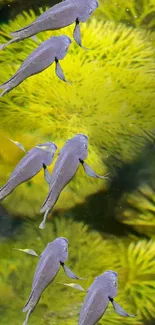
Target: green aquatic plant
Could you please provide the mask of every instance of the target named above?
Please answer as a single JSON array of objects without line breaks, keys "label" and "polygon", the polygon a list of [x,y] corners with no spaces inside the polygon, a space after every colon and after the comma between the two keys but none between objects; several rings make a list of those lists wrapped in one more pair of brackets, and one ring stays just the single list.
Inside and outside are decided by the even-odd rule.
[{"label": "green aquatic plant", "polygon": [[144,131],[145,141],[145,145],[143,150],[137,159],[132,166],[127,166],[124,172],[126,171],[126,174],[130,175],[129,178],[134,181],[129,181],[128,185],[125,187],[116,204],[115,211],[116,218],[121,222],[132,227],[137,231],[144,235],[149,237],[154,238],[155,234],[155,181],[154,177],[155,171],[155,153],[154,149],[155,139],[155,130],[149,133]]},{"label": "green aquatic plant", "polygon": [[155,193],[154,189],[148,184],[144,183],[139,186],[139,188],[134,191],[130,193],[127,193],[122,197],[121,202],[124,203],[124,207],[122,210],[121,214],[118,214],[118,218],[125,224],[132,226],[135,229],[141,233],[154,237],[155,235]]},{"label": "green aquatic plant", "polygon": [[[112,269],[119,273],[119,289],[116,301],[126,308],[129,312],[137,314],[136,320],[136,324],[143,324],[143,319],[149,319],[155,315],[154,308],[155,265],[154,254],[155,244],[153,241],[139,240],[132,241],[128,238],[122,240],[115,237],[104,238],[97,232],[91,231],[82,223],[78,223],[68,219],[61,218],[56,220],[51,224],[49,222],[45,232],[39,231],[35,224],[26,223],[20,235],[16,236],[16,240],[11,240],[7,243],[2,243],[0,247],[1,263],[1,270],[0,281],[3,287],[8,288],[8,294],[10,298],[5,298],[2,303],[4,311],[1,321],[17,319],[16,325],[22,324],[24,317],[21,311],[24,304],[30,292],[33,275],[38,258],[30,256],[26,254],[12,249],[13,247],[20,248],[33,248],[37,253],[41,253],[48,242],[52,241],[55,237],[60,236],[68,238],[69,242],[69,258],[67,264],[78,275],[86,279],[74,282],[80,283],[84,289],[87,289],[96,276],[108,269]],[[71,283],[74,281],[66,277],[62,269],[56,278],[43,294],[36,309],[33,314],[33,324],[47,324],[51,325],[56,323],[77,324],[77,320],[82,302],[86,294],[76,290],[65,286],[61,283]],[[110,305],[102,319],[100,324],[107,324],[118,325],[122,319],[122,324],[135,324],[135,319],[122,318],[115,313]],[[12,297],[17,297],[9,305]]]},{"label": "green aquatic plant", "polygon": [[127,1],[121,0],[100,0],[99,5],[100,3],[97,13],[96,11],[96,16],[102,18],[115,21],[120,22],[126,23],[127,25],[136,27],[149,28],[153,30],[154,30],[155,26],[155,22],[154,18],[155,12],[155,1],[153,0],[125,0]]},{"label": "green aquatic plant", "polygon": [[[0,105],[1,132],[25,145],[27,135],[33,137],[33,143],[28,143],[29,147],[39,142],[52,140],[61,148],[66,139],[77,133],[86,133],[89,137],[89,153],[88,162],[99,174],[105,174],[107,170],[105,165],[109,155],[113,152],[123,160],[132,160],[138,151],[138,144],[130,138],[131,132],[133,137],[140,132],[140,128],[150,129],[154,126],[155,114],[154,110],[155,100],[154,88],[155,84],[155,64],[154,57],[155,51],[145,32],[136,31],[121,24],[117,25],[112,22],[101,23],[92,18],[90,24],[82,24],[83,45],[93,50],[85,51],[79,48],[73,43],[67,56],[62,64],[67,79],[72,81],[72,85],[57,81],[52,67],[39,74],[28,79],[8,94],[1,98]],[[35,216],[39,212],[39,208],[47,192],[47,186],[43,181],[42,172],[31,181],[17,188],[3,203],[12,214]],[[87,196],[106,186],[105,181],[88,178],[81,167],[76,176],[63,192],[56,207],[70,207],[85,200]],[[15,72],[26,57],[38,45],[29,38],[23,42],[13,44],[0,53],[1,73],[0,79],[3,83]],[[2,25],[0,35],[0,43],[5,42],[10,32],[28,24],[36,18],[35,14],[31,11],[31,15],[25,14],[19,16],[7,26]],[[9,152],[6,146],[1,145],[1,185],[6,181],[13,168],[18,161],[19,152],[16,156],[16,162],[13,156],[9,156],[9,163],[4,159]],[[38,43],[51,36],[62,34],[62,30],[52,33],[48,31],[37,35]],[[73,26],[63,29],[64,33],[71,37]]]}]

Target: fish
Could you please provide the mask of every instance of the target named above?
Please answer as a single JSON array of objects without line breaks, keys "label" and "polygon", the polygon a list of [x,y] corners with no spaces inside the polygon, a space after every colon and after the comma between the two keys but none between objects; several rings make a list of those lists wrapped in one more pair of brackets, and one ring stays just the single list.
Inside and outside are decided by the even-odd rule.
[{"label": "fish", "polygon": [[86,22],[93,13],[99,6],[98,0],[65,0],[53,6],[43,13],[35,20],[29,25],[25,27],[15,31],[10,34],[13,38],[6,43],[0,45],[0,49],[3,49],[10,44],[16,42],[20,41],[33,36],[40,32],[50,30],[57,30],[75,23],[75,27],[73,33],[74,39],[78,45],[82,47],[81,35],[80,28],[80,22]]},{"label": "fish", "polygon": [[120,315],[122,316],[135,317],[135,315],[129,314],[117,303],[114,300],[118,292],[118,275],[115,271],[109,270],[104,272],[101,276],[96,277],[94,281],[89,288],[80,312],[79,320],[78,325],[95,325],[101,318],[105,312],[108,306],[109,302],[111,302],[113,306],[115,311]]},{"label": "fish", "polygon": [[46,170],[46,166],[52,165],[51,164],[54,158],[54,155],[57,149],[57,147],[55,143],[49,141],[42,144],[37,145],[26,153],[26,155],[22,158],[13,171],[6,184],[1,188],[0,189],[0,201],[1,201],[13,191],[17,186],[33,177],[43,168]]},{"label": "fish", "polygon": [[47,68],[53,63],[55,62],[56,66],[56,74],[58,78],[65,82],[67,82],[64,75],[63,71],[60,65],[59,60],[62,60],[66,55],[69,47],[71,43],[71,39],[67,36],[66,35],[62,35],[60,36],[52,37],[45,41],[40,44],[26,59],[21,66],[13,76],[7,81],[0,85],[0,89],[4,89],[4,90],[0,95],[0,97],[9,92],[20,84],[26,79],[33,75],[37,74],[41,72]]},{"label": "fish", "polygon": [[88,137],[83,134],[77,134],[72,138],[66,141],[65,145],[64,145],[59,154],[54,167],[51,177],[48,177],[49,183],[49,192],[42,206],[40,211],[41,213],[45,212],[43,220],[38,228],[43,229],[45,226],[46,219],[49,212],[53,207],[57,201],[61,192],[65,186],[69,183],[77,171],[81,163],[83,167],[88,176],[99,178],[105,178],[105,176],[100,176],[93,171],[84,161],[88,155]]},{"label": "fish", "polygon": [[32,284],[32,289],[29,297],[23,309],[23,312],[27,312],[27,314],[24,322],[23,325],[27,325],[28,320],[30,315],[34,310],[41,297],[42,294],[46,287],[53,281],[57,274],[61,266],[62,266],[67,276],[68,276],[75,279],[81,279],[73,273],[65,264],[68,258],[68,241],[66,238],[62,237],[58,237],[53,241],[49,243],[48,243],[46,247],[40,256],[40,258],[35,271]]}]

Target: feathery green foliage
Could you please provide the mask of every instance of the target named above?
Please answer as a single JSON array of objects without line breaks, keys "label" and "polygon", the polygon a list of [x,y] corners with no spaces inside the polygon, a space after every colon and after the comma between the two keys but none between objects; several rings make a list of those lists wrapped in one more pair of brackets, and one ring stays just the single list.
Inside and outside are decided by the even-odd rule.
[{"label": "feathery green foliage", "polygon": [[126,23],[127,25],[136,27],[149,28],[153,30],[154,30],[155,26],[155,22],[154,18],[155,12],[155,1],[153,0],[116,0],[100,0],[98,9],[96,12],[96,16],[102,18],[115,21],[120,22]]},{"label": "feathery green foliage", "polygon": [[[74,272],[80,276],[85,277],[85,280],[78,281],[86,290],[96,276],[108,269],[112,269],[119,273],[119,292],[116,300],[131,313],[137,313],[136,324],[141,324],[144,317],[148,319],[152,316],[155,316],[154,307],[155,300],[154,296],[155,276],[155,263],[154,256],[155,242],[143,240],[133,242],[128,239],[124,240],[113,237],[106,239],[102,238],[97,232],[91,231],[82,223],[78,223],[61,218],[55,220],[51,228],[51,222],[44,232],[38,230],[33,223],[25,225],[25,233],[9,243],[4,243],[0,245],[1,265],[1,284],[3,289],[7,288],[8,293],[1,303],[4,309],[2,320],[9,319],[17,319],[16,325],[20,325],[25,315],[20,312],[30,292],[33,275],[37,262],[38,258],[30,256],[18,251],[12,250],[13,247],[22,248],[33,248],[37,253],[41,253],[47,243],[53,240],[58,236],[63,236],[69,239],[69,259],[67,264]],[[47,324],[51,325],[59,322],[69,324],[77,324],[77,319],[85,293],[64,286],[58,283],[74,282],[67,278],[61,270],[57,277],[54,281],[45,291],[34,313],[30,322],[43,324]],[[107,324],[118,325],[122,319],[122,324],[135,324],[135,319],[122,318],[115,313],[110,305],[102,319],[100,324]]]},{"label": "feathery green foliage", "polygon": [[[83,45],[93,50],[83,51],[73,42],[67,55],[61,64],[67,79],[73,81],[72,86],[59,81],[54,74],[53,66],[41,73],[28,79],[8,94],[1,98],[0,107],[1,131],[9,130],[8,136],[20,142],[25,142],[23,134],[28,134],[33,137],[35,143],[52,140],[61,148],[66,139],[77,133],[86,133],[89,137],[89,155],[88,162],[98,173],[103,174],[107,171],[103,165],[103,161],[117,148],[116,153],[123,160],[131,160],[137,154],[138,146],[135,141],[130,141],[129,134],[135,135],[140,133],[140,128],[151,129],[154,125],[155,113],[154,109],[155,103],[155,95],[154,91],[155,83],[155,69],[154,50],[151,43],[147,38],[147,34],[112,22],[99,23],[93,18],[89,24],[82,24]],[[25,215],[25,211],[31,216],[36,214],[47,192],[47,185],[43,183],[41,173],[28,184],[23,184],[18,188],[4,201],[7,208],[14,213]],[[61,195],[57,207],[70,207],[84,200],[87,196],[106,186],[104,181],[88,178],[81,167],[76,176]],[[9,46],[0,53],[1,71],[1,82],[6,81],[16,70],[37,45],[30,39]],[[0,42],[4,42],[11,31],[16,30],[36,19],[35,14],[31,11],[31,16],[24,14],[8,25],[2,27],[1,32]],[[5,182],[18,160],[10,157],[10,165],[3,159],[3,164],[8,172],[0,175],[3,182]],[[39,42],[48,38],[51,34],[58,35],[62,34],[62,30],[54,33],[46,32],[37,35]],[[63,29],[63,33],[72,36],[73,26]],[[7,145],[1,148],[2,157],[6,156]],[[44,187],[40,193],[40,186]],[[32,147],[31,142],[28,147]]]},{"label": "feathery green foliage", "polygon": [[139,232],[152,237],[155,237],[155,191],[148,184],[144,183],[138,189],[133,192],[124,195],[121,202],[125,202],[125,206],[121,214],[122,215],[118,215],[119,219],[124,223],[130,225],[135,228]]}]

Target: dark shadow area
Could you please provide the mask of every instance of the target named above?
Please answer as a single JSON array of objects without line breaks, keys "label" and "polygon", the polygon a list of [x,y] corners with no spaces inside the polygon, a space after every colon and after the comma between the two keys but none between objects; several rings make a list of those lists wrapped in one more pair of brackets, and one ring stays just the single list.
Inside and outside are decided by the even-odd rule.
[{"label": "dark shadow area", "polygon": [[8,213],[5,208],[1,205],[0,208],[0,239],[1,241],[6,239],[6,240],[11,237],[15,236],[20,230],[23,223],[23,220],[20,218],[12,218]]},{"label": "dark shadow area", "polygon": [[47,7],[51,7],[61,1],[57,0],[34,0],[35,1],[30,0],[24,1],[26,0],[16,0],[9,3],[9,1],[2,1],[2,4],[0,4],[0,24],[3,23],[9,23],[7,22],[11,19],[13,19],[19,14],[23,12],[21,11],[27,11],[27,12],[32,9],[34,10],[36,14],[39,14],[39,9],[41,6],[44,10]]}]

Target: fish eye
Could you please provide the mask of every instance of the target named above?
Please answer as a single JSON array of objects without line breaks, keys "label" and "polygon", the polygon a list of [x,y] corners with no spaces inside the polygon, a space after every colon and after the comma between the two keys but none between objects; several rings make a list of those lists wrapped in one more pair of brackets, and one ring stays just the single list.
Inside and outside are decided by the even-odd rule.
[{"label": "fish eye", "polygon": [[117,287],[117,281],[114,280],[113,283],[114,286]]},{"label": "fish eye", "polygon": [[84,144],[84,148],[88,149],[86,148],[88,148],[86,144]]}]

